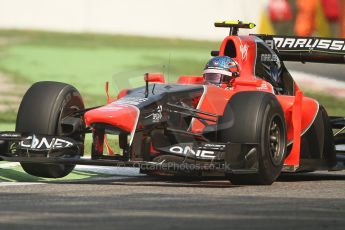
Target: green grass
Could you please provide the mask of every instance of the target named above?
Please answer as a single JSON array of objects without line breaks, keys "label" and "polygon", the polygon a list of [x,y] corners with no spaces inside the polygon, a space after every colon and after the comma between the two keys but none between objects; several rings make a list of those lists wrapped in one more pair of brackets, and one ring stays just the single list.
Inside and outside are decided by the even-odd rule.
[{"label": "green grass", "polygon": [[14,76],[16,80],[31,83],[43,80],[53,80],[69,83],[77,87],[90,102],[98,102],[98,98],[104,95],[104,82],[108,81],[113,83],[113,94],[123,87],[133,87],[130,80],[132,78],[142,77],[146,71],[163,71],[172,81],[178,74],[200,74],[205,63],[209,57],[209,51],[218,47],[217,43],[172,39],[162,39],[139,37],[113,36],[88,34],[73,34],[13,31],[0,31],[0,38],[8,40],[8,45],[1,49],[0,71],[6,72]]},{"label": "green grass", "polygon": [[28,174],[20,167],[22,166],[18,166],[7,168],[1,168],[1,163],[0,166],[0,181],[15,182],[43,182],[52,181],[73,180],[78,180],[89,179],[97,177],[108,177],[112,175],[85,171],[75,170],[71,173],[65,177],[63,178],[54,179],[37,177]]},{"label": "green grass", "polygon": [[[0,36],[0,71],[9,74],[17,84],[31,84],[37,81],[48,80],[65,82],[73,85],[80,91],[84,98],[87,106],[93,106],[105,103],[104,83],[110,81],[110,93],[114,96],[123,88],[143,85],[143,73],[148,72],[164,72],[169,81],[174,81],[179,74],[200,74],[205,63],[208,59],[210,50],[217,49],[219,43],[199,41],[128,36],[117,36],[97,34],[77,34],[25,31],[1,30]],[[344,104],[341,100],[307,91],[306,94],[316,98],[322,102],[331,114],[344,114]],[[15,122],[15,111],[0,112],[0,124],[6,123],[10,124]],[[17,92],[20,96],[25,92]]]},{"label": "green grass", "polygon": [[319,103],[325,107],[327,111],[328,114],[334,116],[345,116],[345,100],[331,96],[322,94],[321,93],[312,91],[307,89],[308,90],[304,90],[304,95],[313,98],[317,99]]},{"label": "green grass", "polygon": [[16,119],[15,115],[17,111],[12,110],[8,110],[6,111],[0,112],[0,127],[3,124],[10,124],[15,123]]},{"label": "green grass", "polygon": [[15,123],[5,123],[1,122],[0,125],[0,131],[14,131],[15,127]]},{"label": "green grass", "polygon": [[[217,48],[218,44],[211,42],[170,39],[163,39],[140,37],[116,36],[88,34],[76,34],[52,33],[29,31],[0,31],[0,41],[6,41],[0,44],[0,72],[7,73],[16,83],[29,85],[37,81],[47,80],[64,82],[74,85],[81,93],[88,107],[104,104],[105,100],[104,86],[106,81],[110,81],[110,94],[115,97],[121,89],[143,85],[143,73],[148,72],[163,72],[170,81],[174,81],[179,74],[200,74],[206,61],[209,57],[209,51]],[[0,112],[0,123],[13,123],[15,119],[15,111]],[[17,92],[20,96],[25,92]]]},{"label": "green grass", "polygon": [[[9,74],[15,82],[29,84],[37,81],[48,80],[65,82],[73,85],[80,91],[84,98],[87,106],[93,106],[105,103],[104,83],[110,81],[110,93],[114,96],[123,88],[132,87],[143,85],[143,73],[148,72],[164,72],[169,81],[174,81],[178,75],[200,74],[205,63],[209,58],[209,51],[217,48],[220,44],[215,42],[152,38],[129,36],[117,36],[93,34],[76,34],[2,30],[0,34],[0,41],[5,41],[0,44],[0,71]],[[307,94],[319,99],[332,114],[344,114],[343,102],[332,97],[323,96],[318,94],[307,92]],[[0,114],[0,123],[14,123],[16,111],[8,111]],[[17,92],[21,95],[25,92]]]}]

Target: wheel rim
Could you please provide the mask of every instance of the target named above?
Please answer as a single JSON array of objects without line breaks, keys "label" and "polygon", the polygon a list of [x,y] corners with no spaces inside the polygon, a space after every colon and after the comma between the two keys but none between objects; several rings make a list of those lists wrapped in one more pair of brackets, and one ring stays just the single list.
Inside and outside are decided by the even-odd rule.
[{"label": "wheel rim", "polygon": [[278,165],[280,164],[284,155],[284,146],[285,144],[282,124],[280,119],[276,116],[271,120],[269,128],[269,149],[270,157],[273,163],[273,164]]},{"label": "wheel rim", "polygon": [[[77,110],[83,109],[83,105],[77,103],[72,99],[66,103],[62,108],[59,115],[58,125],[57,130],[57,134],[60,135],[66,135],[61,125],[61,121],[65,118],[69,116],[74,112],[79,111]],[[83,134],[70,134],[67,136],[81,143],[84,143],[85,135]],[[83,145],[78,147],[80,148],[79,149],[78,151],[82,153],[84,152],[84,150]],[[80,149],[81,148],[82,146],[82,149]]]}]

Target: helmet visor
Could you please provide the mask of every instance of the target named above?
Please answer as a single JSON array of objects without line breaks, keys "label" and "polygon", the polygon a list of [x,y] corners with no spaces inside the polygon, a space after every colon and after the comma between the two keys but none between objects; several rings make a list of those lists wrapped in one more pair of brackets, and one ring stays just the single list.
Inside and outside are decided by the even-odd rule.
[{"label": "helmet visor", "polygon": [[204,75],[205,81],[213,84],[220,84],[222,79],[222,74],[218,73],[204,73]]}]

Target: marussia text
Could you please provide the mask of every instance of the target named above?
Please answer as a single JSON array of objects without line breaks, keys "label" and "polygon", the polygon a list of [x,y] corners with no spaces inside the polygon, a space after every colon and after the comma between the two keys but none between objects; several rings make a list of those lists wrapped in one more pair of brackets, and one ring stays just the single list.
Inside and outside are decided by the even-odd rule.
[{"label": "marussia text", "polygon": [[[303,38],[281,37],[273,37],[274,43],[275,43],[275,47],[279,50],[289,49],[289,50],[293,49],[302,50],[310,50],[314,49],[319,50],[332,50],[336,51],[345,50],[345,40],[333,39],[311,38]],[[273,41],[271,40],[266,40],[265,42],[272,48],[273,48]]]}]

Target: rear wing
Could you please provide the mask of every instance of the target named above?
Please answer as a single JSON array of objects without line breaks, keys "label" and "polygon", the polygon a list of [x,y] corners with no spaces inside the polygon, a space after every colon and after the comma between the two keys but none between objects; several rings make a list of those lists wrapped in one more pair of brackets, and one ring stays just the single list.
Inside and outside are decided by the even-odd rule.
[{"label": "rear wing", "polygon": [[345,39],[333,38],[307,37],[284,36],[264,35],[253,35],[260,38],[271,48],[278,54],[283,61],[293,61],[305,63],[306,62],[326,63],[337,64],[345,64]]}]

